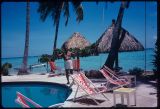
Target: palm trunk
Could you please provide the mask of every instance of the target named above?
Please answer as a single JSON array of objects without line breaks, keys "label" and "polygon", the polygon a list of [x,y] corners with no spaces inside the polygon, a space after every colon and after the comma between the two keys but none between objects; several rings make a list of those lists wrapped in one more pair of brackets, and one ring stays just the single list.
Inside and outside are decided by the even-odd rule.
[{"label": "palm trunk", "polygon": [[55,36],[53,50],[53,54],[52,54],[54,59],[52,60],[56,60],[57,58],[55,50],[56,50],[57,40],[59,27],[60,17],[60,12],[59,14],[59,18],[57,20],[56,25]]},{"label": "palm trunk", "polygon": [[29,2],[27,2],[26,9],[26,30],[25,43],[24,53],[22,67],[19,71],[18,74],[28,74],[27,67],[28,56],[29,44],[29,31],[30,27],[29,29],[30,25],[30,7]]},{"label": "palm trunk", "polygon": [[117,55],[119,48],[119,44],[120,46],[119,41],[119,37],[121,28],[122,20],[124,14],[124,10],[125,8],[121,2],[120,10],[119,8],[119,12],[116,22],[115,27],[113,31],[113,36],[112,40],[111,47],[108,57],[105,63],[105,65],[112,69],[113,69],[114,62],[117,56]]},{"label": "palm trunk", "polygon": [[56,48],[57,42],[58,32],[59,28],[60,16],[60,12],[59,14],[59,18],[57,20],[56,25],[55,36],[53,49],[54,51]]},{"label": "palm trunk", "polygon": [[[118,48],[119,46],[118,51],[124,38],[126,33],[126,30],[121,28],[122,33],[120,39],[119,38],[119,43]],[[117,51],[115,63],[115,67],[117,70],[118,71],[119,71],[118,67],[119,67],[118,54],[118,53]]]},{"label": "palm trunk", "polygon": [[48,61],[47,63],[47,74],[48,72]]}]

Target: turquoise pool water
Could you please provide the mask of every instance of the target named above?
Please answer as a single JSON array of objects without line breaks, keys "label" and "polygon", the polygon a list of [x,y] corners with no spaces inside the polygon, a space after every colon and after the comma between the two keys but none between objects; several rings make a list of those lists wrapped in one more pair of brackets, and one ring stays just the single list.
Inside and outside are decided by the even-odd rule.
[{"label": "turquoise pool water", "polygon": [[[71,94],[72,90],[68,87],[67,86],[53,83],[43,82],[4,82],[6,83],[2,83],[2,106],[6,108],[10,108],[21,107],[20,105],[15,102],[16,97],[17,99],[16,91],[20,92],[21,93],[27,97],[31,99],[42,106],[43,107],[47,107],[51,105],[59,103],[63,103],[68,97]],[[29,105],[32,107],[34,106]]]}]

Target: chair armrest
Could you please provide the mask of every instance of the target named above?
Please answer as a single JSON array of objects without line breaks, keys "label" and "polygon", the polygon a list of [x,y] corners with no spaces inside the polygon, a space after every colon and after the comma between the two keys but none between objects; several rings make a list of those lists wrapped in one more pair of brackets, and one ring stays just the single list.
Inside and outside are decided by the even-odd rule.
[{"label": "chair armrest", "polygon": [[130,80],[131,79],[126,76],[119,76],[120,79]]}]

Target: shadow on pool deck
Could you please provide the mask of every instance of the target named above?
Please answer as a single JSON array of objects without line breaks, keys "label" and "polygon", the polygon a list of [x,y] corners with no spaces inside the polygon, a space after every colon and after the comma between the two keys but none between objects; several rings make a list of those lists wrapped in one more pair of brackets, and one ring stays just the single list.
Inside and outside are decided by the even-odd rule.
[{"label": "shadow on pool deck", "polygon": [[[73,99],[68,100],[68,101],[76,102],[80,104],[87,105],[97,105],[94,101],[93,99],[89,98],[78,97],[74,100],[76,101],[73,101]],[[105,101],[105,100],[95,99],[98,103],[106,102]]]}]

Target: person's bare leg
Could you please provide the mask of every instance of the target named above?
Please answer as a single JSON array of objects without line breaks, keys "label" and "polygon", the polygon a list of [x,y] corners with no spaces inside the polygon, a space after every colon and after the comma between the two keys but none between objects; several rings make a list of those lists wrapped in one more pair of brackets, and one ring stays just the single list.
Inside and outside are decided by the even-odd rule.
[{"label": "person's bare leg", "polygon": [[66,71],[66,74],[67,84],[69,84],[69,69],[64,70]]},{"label": "person's bare leg", "polygon": [[73,69],[70,69],[70,73],[73,74]]}]

